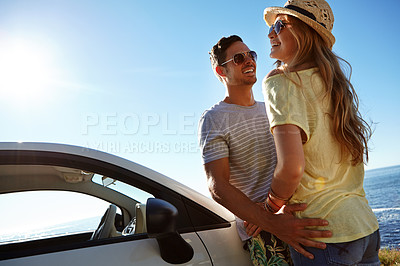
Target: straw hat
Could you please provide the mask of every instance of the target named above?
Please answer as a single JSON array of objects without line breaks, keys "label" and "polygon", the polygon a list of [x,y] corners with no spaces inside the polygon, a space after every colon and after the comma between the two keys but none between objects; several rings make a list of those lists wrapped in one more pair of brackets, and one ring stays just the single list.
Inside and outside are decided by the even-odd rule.
[{"label": "straw hat", "polygon": [[296,17],[307,24],[319,33],[321,37],[325,40],[332,50],[333,45],[335,42],[335,38],[332,33],[334,18],[333,13],[328,3],[324,0],[288,0],[283,7],[269,7],[264,10],[264,18],[268,26],[271,26],[275,21],[276,16],[279,14],[285,14]]}]

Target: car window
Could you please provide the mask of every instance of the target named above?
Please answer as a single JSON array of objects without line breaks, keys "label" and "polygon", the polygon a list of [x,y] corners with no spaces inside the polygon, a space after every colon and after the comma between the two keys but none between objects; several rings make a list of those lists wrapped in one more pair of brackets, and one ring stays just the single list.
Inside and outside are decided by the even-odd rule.
[{"label": "car window", "polygon": [[[15,242],[19,242],[73,234],[85,232],[91,232],[96,229],[103,214],[110,204],[108,202],[95,197],[76,192],[62,191],[27,191],[4,194],[0,195],[0,213],[2,213],[2,219],[0,219],[0,244]],[[122,212],[118,209],[117,213]]]},{"label": "car window", "polygon": [[153,198],[154,196],[153,195],[135,187],[118,180],[97,174],[94,174],[92,178],[92,182],[96,183],[118,192],[125,195],[138,202],[138,203],[142,203],[145,204],[148,198]]},{"label": "car window", "polygon": [[[0,169],[0,179],[6,186],[0,189],[0,211],[2,215],[0,222],[0,245],[60,237],[74,236],[74,242],[144,233],[146,233],[145,218],[145,205],[148,198],[154,198],[153,195],[133,186],[102,174],[75,168],[56,166],[34,165],[2,165]],[[113,215],[112,223],[115,227],[105,235],[97,236],[101,231],[103,219],[107,210],[115,206],[116,210]],[[83,236],[76,237],[78,233]]]}]

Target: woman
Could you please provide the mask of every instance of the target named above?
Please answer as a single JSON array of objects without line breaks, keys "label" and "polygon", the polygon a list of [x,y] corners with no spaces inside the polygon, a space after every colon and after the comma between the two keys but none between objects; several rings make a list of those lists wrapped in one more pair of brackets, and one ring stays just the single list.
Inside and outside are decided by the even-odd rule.
[{"label": "woman", "polygon": [[380,265],[378,256],[379,244],[378,222],[367,202],[363,188],[364,168],[364,157],[368,160],[367,142],[371,132],[370,128],[361,117],[358,111],[358,100],[352,85],[340,67],[339,58],[331,51],[336,38],[331,33],[334,19],[330,6],[323,0],[304,1],[298,0],[289,0],[284,7],[269,7],[264,12],[265,21],[270,28],[269,38],[272,46],[270,57],[277,59],[277,68],[270,72],[263,81],[263,89],[271,128],[276,144],[278,161],[271,187],[265,205],[265,209],[275,213],[286,203],[308,203],[307,210],[295,214],[301,218],[319,217],[330,221],[326,229],[332,231],[332,237],[325,239],[313,239],[327,243],[327,249],[304,248],[315,256],[307,258],[296,252],[304,249],[301,245],[291,247],[291,255],[295,265],[327,265],[331,264],[352,265],[365,263],[369,265]]}]

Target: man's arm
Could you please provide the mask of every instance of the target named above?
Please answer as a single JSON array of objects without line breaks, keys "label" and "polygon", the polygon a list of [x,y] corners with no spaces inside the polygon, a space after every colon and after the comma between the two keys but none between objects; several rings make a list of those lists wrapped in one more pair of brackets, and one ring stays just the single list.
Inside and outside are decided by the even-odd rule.
[{"label": "man's arm", "polygon": [[242,219],[250,223],[255,224],[267,231],[275,235],[283,241],[289,244],[299,252],[305,256],[313,258],[312,254],[306,251],[301,245],[323,249],[327,246],[323,243],[311,240],[308,238],[327,237],[331,237],[330,231],[322,231],[306,229],[307,226],[323,226],[327,225],[327,221],[320,219],[298,219],[293,216],[292,212],[305,209],[305,204],[291,205],[283,207],[284,212],[273,214],[266,211],[256,203],[251,201],[247,196],[238,189],[229,183],[230,174],[228,158],[223,158],[207,163],[204,165],[207,176],[209,190],[213,199],[220,204]]}]

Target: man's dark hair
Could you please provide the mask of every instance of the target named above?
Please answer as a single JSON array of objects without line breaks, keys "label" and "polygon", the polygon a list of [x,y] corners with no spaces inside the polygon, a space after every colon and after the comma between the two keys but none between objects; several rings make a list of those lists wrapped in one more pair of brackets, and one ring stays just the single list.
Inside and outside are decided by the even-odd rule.
[{"label": "man's dark hair", "polygon": [[226,51],[233,43],[238,41],[243,42],[243,41],[239,36],[235,35],[230,35],[232,36],[221,38],[216,45],[214,45],[210,53],[210,58],[213,69],[217,66],[224,62],[226,59]]}]

